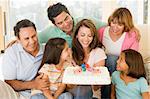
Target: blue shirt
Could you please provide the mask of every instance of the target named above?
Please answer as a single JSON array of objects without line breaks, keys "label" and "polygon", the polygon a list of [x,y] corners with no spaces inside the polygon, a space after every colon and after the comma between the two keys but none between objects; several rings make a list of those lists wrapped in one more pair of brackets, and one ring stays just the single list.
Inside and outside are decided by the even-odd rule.
[{"label": "blue shirt", "polygon": [[[14,44],[10,47],[6,49],[3,57],[2,66],[3,75],[5,80],[14,80],[29,81],[33,80],[36,75],[42,60],[43,52],[43,50],[41,46],[40,49],[38,53],[35,57],[30,54],[24,50],[21,44],[20,43],[16,43]],[[30,97],[30,90],[25,90],[27,91],[20,91],[19,93],[24,96],[26,97]]]},{"label": "blue shirt", "polygon": [[133,82],[131,82],[126,85],[124,81],[120,78],[120,73],[122,72],[118,71],[114,71],[116,72],[113,72],[112,77],[112,82],[114,86],[115,84],[115,88],[116,94],[117,99],[142,99],[142,95],[141,94],[145,92],[148,92],[148,84],[145,78],[144,77],[140,77],[140,78]]}]

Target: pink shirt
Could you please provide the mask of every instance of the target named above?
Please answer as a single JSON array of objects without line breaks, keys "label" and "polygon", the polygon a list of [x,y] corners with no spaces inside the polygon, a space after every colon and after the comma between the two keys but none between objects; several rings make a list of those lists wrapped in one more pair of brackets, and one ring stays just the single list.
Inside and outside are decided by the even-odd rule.
[{"label": "pink shirt", "polygon": [[[132,49],[138,51],[139,47],[139,43],[136,39],[136,33],[135,32],[129,33],[127,32],[125,36],[125,38],[122,45],[121,51],[122,51],[126,49]],[[102,42],[103,40],[104,35],[103,37],[104,34],[104,31],[106,27],[101,27],[98,31],[98,36],[100,41]],[[104,44],[104,46],[105,46],[105,45]]]}]

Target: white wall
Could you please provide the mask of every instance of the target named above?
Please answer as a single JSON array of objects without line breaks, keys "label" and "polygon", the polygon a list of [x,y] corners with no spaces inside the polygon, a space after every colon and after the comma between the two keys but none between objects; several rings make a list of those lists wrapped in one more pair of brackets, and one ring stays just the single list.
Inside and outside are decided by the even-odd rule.
[{"label": "white wall", "polygon": [[2,80],[4,80],[2,73],[2,65],[1,67],[2,61],[2,55],[0,55],[0,80],[4,81]]},{"label": "white wall", "polygon": [[148,24],[150,24],[150,0],[148,3]]},{"label": "white wall", "polygon": [[140,51],[142,54],[144,58],[149,57],[150,57],[150,43],[149,45],[150,39],[150,28],[147,27],[150,27],[150,25],[144,24],[143,25],[139,25],[135,26],[140,30],[141,37],[140,44]]},{"label": "white wall", "polygon": [[116,2],[116,0],[109,0],[109,2],[106,0],[107,1],[104,0],[100,6],[102,6],[102,13],[103,17],[102,15],[102,21],[107,22],[109,17],[112,13],[117,7]]},{"label": "white wall", "polygon": [[4,28],[3,25],[4,27],[3,23],[4,25],[3,18],[3,13],[1,5],[0,7],[0,51],[3,50],[4,50],[4,33],[3,35]]}]

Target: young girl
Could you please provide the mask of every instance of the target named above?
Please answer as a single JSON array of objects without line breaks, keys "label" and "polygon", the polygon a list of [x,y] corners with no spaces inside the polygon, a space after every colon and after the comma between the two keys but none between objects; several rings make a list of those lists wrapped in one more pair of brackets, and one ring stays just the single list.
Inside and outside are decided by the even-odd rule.
[{"label": "young girl", "polygon": [[[102,45],[99,41],[97,35],[97,31],[95,26],[91,20],[87,19],[84,19],[77,23],[74,34],[72,44],[72,52],[73,58],[76,64],[80,66],[81,66],[81,64],[85,63],[92,67],[97,66],[103,66],[105,65],[105,61],[106,57],[104,50],[102,49]],[[73,94],[75,98],[76,99],[91,99],[92,97],[92,91],[91,86],[76,86],[76,87],[71,90],[70,90]],[[98,97],[100,98],[100,92],[98,89],[97,92],[98,92],[98,96],[96,96],[97,94],[95,94],[96,89],[94,88],[93,92],[93,97]]]},{"label": "young girl", "polygon": [[116,99],[114,98],[121,99],[149,99],[148,96],[148,86],[147,82],[145,78],[145,72],[144,65],[142,57],[140,53],[134,50],[130,49],[122,51],[117,62],[117,71],[115,71],[112,75],[112,82],[111,99]]},{"label": "young girl", "polygon": [[44,95],[49,99],[72,99],[72,97],[70,93],[69,92],[63,93],[66,87],[66,85],[60,82],[62,82],[62,77],[65,67],[66,66],[64,66],[68,58],[69,58],[70,52],[67,42],[64,39],[60,38],[51,38],[53,39],[49,39],[49,40],[46,44],[44,53],[43,58],[41,65],[41,70],[40,68],[39,73],[44,73],[43,79],[47,77],[44,75],[48,75],[50,82],[50,89],[44,90],[43,91]]}]

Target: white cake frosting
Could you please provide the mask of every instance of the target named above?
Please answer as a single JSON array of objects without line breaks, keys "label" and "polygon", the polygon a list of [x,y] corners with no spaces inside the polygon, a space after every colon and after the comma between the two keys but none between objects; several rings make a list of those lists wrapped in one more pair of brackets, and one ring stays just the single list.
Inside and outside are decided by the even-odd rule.
[{"label": "white cake frosting", "polygon": [[88,71],[88,69],[84,70],[80,67],[68,67],[65,69],[62,82],[68,84],[73,84],[88,85],[107,85],[111,83],[110,77],[107,67],[105,67],[101,66],[101,67],[90,68]]}]

